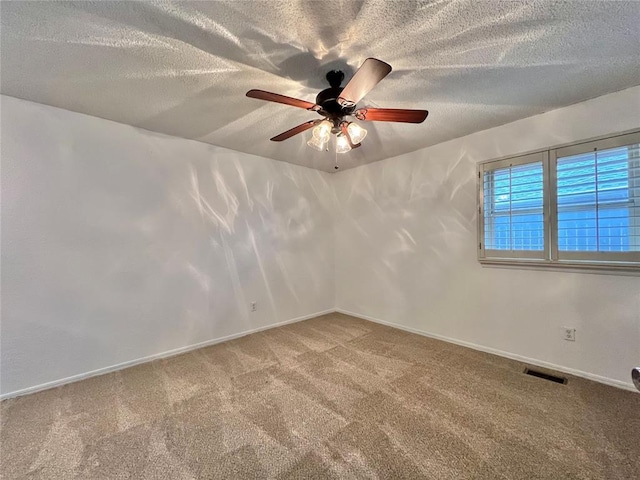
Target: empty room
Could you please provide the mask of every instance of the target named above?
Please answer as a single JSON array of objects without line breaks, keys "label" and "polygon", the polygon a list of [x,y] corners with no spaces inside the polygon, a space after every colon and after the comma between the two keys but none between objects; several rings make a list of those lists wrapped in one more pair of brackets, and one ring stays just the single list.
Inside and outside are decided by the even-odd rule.
[{"label": "empty room", "polygon": [[0,1],[1,314],[0,321],[0,477],[4,479],[469,479],[640,479],[640,1],[465,0],[413,1],[368,0],[144,1]]}]

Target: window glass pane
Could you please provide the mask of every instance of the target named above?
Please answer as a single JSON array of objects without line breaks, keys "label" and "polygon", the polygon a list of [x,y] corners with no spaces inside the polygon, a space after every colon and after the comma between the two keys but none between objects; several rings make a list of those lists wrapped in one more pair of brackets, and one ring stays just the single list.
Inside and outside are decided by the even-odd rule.
[{"label": "window glass pane", "polygon": [[640,151],[639,144],[631,145],[558,158],[557,163],[557,189],[558,251],[613,252],[640,251]]},{"label": "window glass pane", "polygon": [[503,168],[485,172],[483,185],[484,193],[484,205],[485,249],[496,250],[529,250],[540,251],[544,249],[543,188],[543,166],[541,161],[532,163]]}]

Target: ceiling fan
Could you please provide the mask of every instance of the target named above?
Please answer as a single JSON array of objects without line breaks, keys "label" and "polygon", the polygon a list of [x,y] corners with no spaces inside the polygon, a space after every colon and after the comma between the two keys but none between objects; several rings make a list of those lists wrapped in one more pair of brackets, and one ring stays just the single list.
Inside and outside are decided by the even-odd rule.
[{"label": "ceiling fan", "polygon": [[359,146],[367,133],[365,129],[354,123],[347,121],[344,117],[353,116],[360,121],[377,121],[415,123],[423,123],[429,112],[424,110],[369,108],[367,107],[356,109],[357,103],[383,79],[391,72],[392,68],[389,64],[374,58],[367,58],[344,88],[340,86],[345,76],[341,70],[330,71],[325,75],[330,87],[322,91],[317,95],[315,103],[261,90],[252,89],[245,94],[249,97],[284,104],[316,112],[325,118],[306,122],[271,138],[271,141],[282,141],[307,130],[313,128],[313,135],[307,144],[320,151],[326,150],[331,134],[336,134],[336,153],[344,153]]}]

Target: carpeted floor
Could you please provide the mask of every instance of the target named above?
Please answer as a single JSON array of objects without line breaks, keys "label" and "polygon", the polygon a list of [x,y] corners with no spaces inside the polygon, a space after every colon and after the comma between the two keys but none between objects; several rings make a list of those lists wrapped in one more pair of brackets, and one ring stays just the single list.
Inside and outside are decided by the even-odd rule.
[{"label": "carpeted floor", "polygon": [[333,314],[251,335],[185,354],[1,403],[1,478],[88,479],[335,478],[530,479],[640,479],[640,395],[571,377],[565,386],[525,375],[520,363],[342,315]]}]

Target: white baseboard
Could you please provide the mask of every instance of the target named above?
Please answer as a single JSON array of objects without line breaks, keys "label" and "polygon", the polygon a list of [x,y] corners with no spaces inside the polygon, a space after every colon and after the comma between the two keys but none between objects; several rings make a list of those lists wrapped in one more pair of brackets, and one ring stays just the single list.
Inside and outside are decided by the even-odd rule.
[{"label": "white baseboard", "polygon": [[421,330],[382,320],[363,314],[352,312],[337,307],[336,312],[396,328],[413,333],[480,351],[508,358],[528,364],[550,369],[576,376],[611,386],[635,392],[637,391],[631,382],[627,383],[622,381],[570,368],[540,360],[468,342],[449,337],[431,333]]},{"label": "white baseboard", "polygon": [[309,319],[335,312],[389,326],[413,333],[480,351],[508,358],[528,364],[562,372],[626,390],[636,391],[633,384],[566,367],[504,351],[436,334],[390,322],[366,315],[339,308],[317,312],[296,318],[218,338],[143,357],[114,365],[26,388],[0,395],[0,400],[7,399],[37,392],[71,383],[95,376],[113,372],[144,363],[177,355],[208,346],[242,337],[250,334]]},{"label": "white baseboard", "polygon": [[21,396],[60,386],[92,377],[120,370],[140,364],[177,355],[208,346],[231,340],[251,334],[281,326],[302,321],[335,312],[333,308],[292,319],[222,337],[217,338],[182,347],[159,353],[124,362],[114,365],[79,374],[7,393],[0,395],[0,400]]}]

